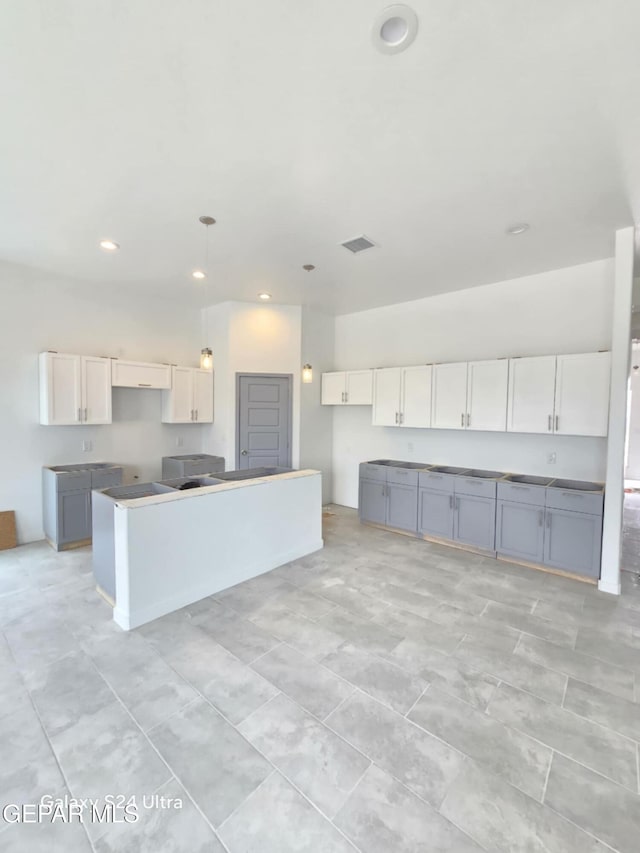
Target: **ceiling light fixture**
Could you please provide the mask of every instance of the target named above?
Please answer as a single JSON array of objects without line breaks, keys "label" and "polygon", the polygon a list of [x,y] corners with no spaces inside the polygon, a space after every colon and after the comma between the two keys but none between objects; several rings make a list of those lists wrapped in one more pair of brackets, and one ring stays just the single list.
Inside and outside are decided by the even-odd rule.
[{"label": "ceiling light fixture", "polygon": [[258,294],[258,296],[261,300],[266,301],[270,300],[272,298],[270,294],[266,292],[262,292]]},{"label": "ceiling light fixture", "polygon": [[99,244],[101,248],[107,251],[116,251],[121,247],[118,243],[112,240],[108,239],[103,239],[105,240],[101,240]]},{"label": "ceiling light fixture", "polygon": [[309,272],[313,271],[315,268],[316,267],[312,264],[304,264],[302,268],[306,271]]},{"label": "ceiling light fixture", "polygon": [[530,227],[528,223],[519,223],[506,228],[506,234],[510,236],[518,235],[524,233],[529,230]]},{"label": "ceiling light fixture", "polygon": [[216,220],[210,216],[203,215],[199,217],[199,222],[206,226],[205,247],[205,260],[204,269],[194,269],[191,276],[195,279],[200,280],[206,279],[208,270],[209,240],[209,226],[215,224]]},{"label": "ceiling light fixture", "polygon": [[418,29],[418,19],[416,13],[408,6],[401,4],[395,4],[384,9],[375,19],[372,32],[372,37],[374,45],[380,52],[388,54],[398,53],[408,48],[415,39]]}]

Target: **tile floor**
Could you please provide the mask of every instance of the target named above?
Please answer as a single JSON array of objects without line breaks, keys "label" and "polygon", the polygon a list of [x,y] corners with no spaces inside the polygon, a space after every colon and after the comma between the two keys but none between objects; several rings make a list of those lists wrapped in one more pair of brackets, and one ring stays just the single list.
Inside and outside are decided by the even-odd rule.
[{"label": "tile floor", "polygon": [[625,493],[624,498],[623,525],[622,567],[627,571],[640,573],[640,491]]},{"label": "tile floor", "polygon": [[93,590],[89,550],[56,554],[40,543],[0,554],[0,798],[3,803],[35,802],[44,794],[77,798],[153,794],[183,799],[183,809],[143,809],[138,823],[1,825],[2,851],[117,851],[191,853],[393,853],[498,851],[502,853],[637,853],[640,848],[639,743],[640,739],[640,588],[628,573],[620,599],[600,594],[591,586],[358,525],[355,512],[335,507],[325,523],[325,549],[127,634],[112,624],[109,609]]}]

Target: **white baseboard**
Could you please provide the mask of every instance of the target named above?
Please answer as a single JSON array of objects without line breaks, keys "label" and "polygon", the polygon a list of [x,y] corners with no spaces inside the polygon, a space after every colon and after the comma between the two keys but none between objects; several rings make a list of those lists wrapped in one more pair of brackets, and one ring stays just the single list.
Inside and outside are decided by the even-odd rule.
[{"label": "white baseboard", "polygon": [[599,591],[614,595],[621,595],[621,584],[618,582],[612,584],[608,582],[603,580],[599,580],[598,585],[598,589]]}]

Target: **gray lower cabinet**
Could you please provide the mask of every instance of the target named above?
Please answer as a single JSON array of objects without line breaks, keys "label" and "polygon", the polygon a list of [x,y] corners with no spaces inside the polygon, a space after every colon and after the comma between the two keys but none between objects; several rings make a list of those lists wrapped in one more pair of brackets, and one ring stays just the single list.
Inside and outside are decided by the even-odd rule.
[{"label": "gray lower cabinet", "polygon": [[62,545],[91,538],[91,529],[92,525],[91,514],[91,492],[86,490],[69,492],[58,493],[58,544]]},{"label": "gray lower cabinet", "polygon": [[453,504],[454,500],[453,495],[438,491],[420,488],[419,493],[418,530],[421,533],[447,539],[453,539],[454,511]]},{"label": "gray lower cabinet", "polygon": [[459,494],[455,496],[453,539],[464,544],[491,551],[495,548],[496,501],[494,497],[483,497]]},{"label": "gray lower cabinet", "polygon": [[386,484],[383,482],[365,479],[361,479],[359,491],[359,513],[361,521],[368,521],[373,523],[382,524],[386,524]]},{"label": "gray lower cabinet", "polygon": [[530,505],[518,502],[498,500],[497,505],[496,530],[496,541],[495,550],[502,555],[538,563],[542,561],[544,556],[544,523],[545,511],[544,507]]},{"label": "gray lower cabinet", "polygon": [[418,490],[417,485],[402,485],[394,483],[386,483],[386,524],[391,527],[409,531],[416,533],[417,527],[418,501]]},{"label": "gray lower cabinet", "polygon": [[547,507],[545,525],[544,561],[546,565],[595,578],[599,578],[602,529],[602,516],[588,514]]}]

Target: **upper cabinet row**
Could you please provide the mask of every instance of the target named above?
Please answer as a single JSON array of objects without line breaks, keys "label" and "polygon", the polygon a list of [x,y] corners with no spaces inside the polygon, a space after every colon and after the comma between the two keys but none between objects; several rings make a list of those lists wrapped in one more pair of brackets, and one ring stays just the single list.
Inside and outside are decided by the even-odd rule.
[{"label": "upper cabinet row", "polygon": [[321,402],[325,405],[371,405],[373,398],[373,370],[364,370],[326,373],[322,374]]},{"label": "upper cabinet row", "polygon": [[[373,387],[373,425],[400,426],[407,427],[599,436],[607,436],[610,371],[610,352],[518,358],[379,369],[372,371]],[[325,398],[325,377],[350,376],[344,373],[323,375],[323,403],[332,402]],[[345,403],[343,398],[334,402]]]},{"label": "upper cabinet row", "polygon": [[127,361],[102,357],[46,352],[40,354],[40,423],[46,425],[98,425],[112,423],[112,387],[162,389],[162,422],[171,423],[213,422],[213,379],[211,371],[163,364]]}]

